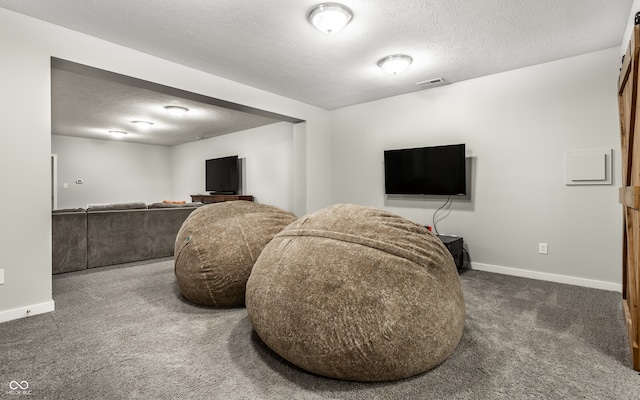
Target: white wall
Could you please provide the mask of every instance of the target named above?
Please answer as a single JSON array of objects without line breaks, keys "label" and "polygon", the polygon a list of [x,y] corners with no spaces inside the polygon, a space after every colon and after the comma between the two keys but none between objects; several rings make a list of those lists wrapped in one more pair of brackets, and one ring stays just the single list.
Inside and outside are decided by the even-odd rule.
[{"label": "white wall", "polygon": [[305,202],[307,189],[306,186],[307,179],[306,168],[306,151],[307,147],[306,136],[306,123],[298,123],[293,126],[293,210],[290,210],[296,215],[301,216],[306,213],[306,209]]},{"label": "white wall", "polygon": [[[621,282],[621,211],[617,197],[620,163],[616,84],[619,66],[619,48],[607,50],[341,109],[332,112],[332,202],[352,202],[383,208],[422,224],[431,225],[433,213],[445,199],[430,200],[417,198],[389,199],[384,196],[383,153],[386,149],[460,143],[465,143],[473,164],[473,186],[470,201],[455,201],[449,215],[438,224],[439,233],[463,236],[476,268],[618,290]],[[606,186],[564,186],[564,154],[566,150],[612,148],[615,154],[614,184]],[[549,255],[537,255],[539,242],[548,242]]]},{"label": "white wall", "polygon": [[[128,202],[138,201],[147,203],[158,202],[166,199],[191,201],[190,195],[204,193],[204,167],[206,159],[238,154],[244,163],[244,180],[243,185],[245,193],[255,196],[257,202],[274,205],[290,211],[293,211],[293,124],[282,122],[173,147],[148,145],[113,141],[89,139],[57,135],[52,135],[51,152],[58,155],[58,208],[85,207],[89,204]],[[75,184],[76,179],[83,179],[83,184]]]},{"label": "white wall", "polygon": [[243,160],[243,182],[244,194],[253,195],[258,203],[273,205],[289,211],[293,211],[293,125],[286,122],[278,123],[172,147],[171,154],[173,198],[190,200],[190,195],[206,193],[205,186],[205,159],[237,155]]},{"label": "white wall", "polygon": [[633,5],[632,3],[630,14],[624,34],[622,40],[620,50],[620,54],[623,55],[625,54],[627,49],[633,28],[635,24],[635,14],[640,11],[640,0],[634,0]]},{"label": "white wall", "polygon": [[5,270],[5,284],[0,286],[0,322],[25,316],[28,309],[33,314],[53,309],[51,288],[50,157],[51,152],[50,57],[55,57],[87,65],[248,106],[286,115],[306,121],[305,207],[307,212],[328,205],[330,198],[329,173],[329,113],[322,109],[231,81],[111,43],[0,8],[0,85],[4,94],[1,101],[3,113],[0,123],[0,131],[3,135],[3,144],[0,148],[0,178],[8,196],[4,196],[6,207],[0,207],[0,268]]},{"label": "white wall", "polygon": [[5,21],[0,13],[0,86],[3,94],[0,98],[2,147],[0,145],[0,181],[2,185],[2,206],[0,210],[0,269],[4,270],[4,284],[0,286],[0,322],[25,316],[50,311],[54,308],[51,287],[50,159],[50,58],[42,44],[38,30],[28,30],[15,34],[13,21]]},{"label": "white wall", "polygon": [[[304,199],[300,199],[297,187],[293,191],[304,212],[310,212],[336,201],[355,201],[385,207],[381,186],[382,148],[408,143],[465,139],[477,161],[474,203],[456,204],[451,216],[442,222],[441,231],[465,235],[475,262],[584,277],[609,282],[619,282],[620,213],[615,194],[615,184],[611,187],[574,188],[558,187],[561,154],[566,149],[588,147],[617,147],[617,113],[614,99],[599,95],[609,91],[618,71],[619,54],[615,54],[615,62],[603,59],[614,55],[601,52],[581,58],[585,63],[568,60],[528,70],[494,76],[337,111],[333,113],[120,46],[0,8],[0,86],[5,94],[0,100],[3,112],[0,124],[4,144],[0,148],[0,179],[8,195],[0,210],[0,267],[5,273],[5,284],[0,286],[0,322],[53,309],[51,289],[50,158],[51,151],[50,62],[51,56],[305,120],[303,132],[295,130],[294,150],[304,149],[305,154],[296,154],[294,164],[304,159]],[[389,206],[416,220],[427,221],[436,204],[406,201],[402,206]],[[545,257],[533,254],[539,241],[549,241],[550,254]],[[336,118],[335,131],[330,138],[331,115]],[[514,208],[512,199],[522,200],[519,208]],[[522,80],[542,77],[542,82]],[[516,186],[504,186],[506,181],[516,182]],[[513,165],[529,166],[512,171]],[[534,108],[526,111],[525,103]],[[525,136],[518,142],[515,135]]]},{"label": "white wall", "polygon": [[[53,135],[51,140],[51,153],[57,154],[58,177],[57,182],[58,208],[68,208],[85,207],[89,204],[136,202],[151,203],[171,199],[171,160],[169,147],[122,142]],[[76,179],[82,179],[82,184],[75,184]],[[66,182],[68,188],[63,188]]]}]

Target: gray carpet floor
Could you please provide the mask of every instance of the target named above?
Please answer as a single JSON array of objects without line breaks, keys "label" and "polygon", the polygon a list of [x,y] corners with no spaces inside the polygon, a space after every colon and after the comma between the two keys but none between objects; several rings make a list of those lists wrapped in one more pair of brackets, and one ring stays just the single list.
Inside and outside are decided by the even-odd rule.
[{"label": "gray carpet floor", "polygon": [[[63,399],[486,399],[640,399],[640,375],[631,369],[619,293],[610,292],[475,271],[461,273],[467,317],[462,339],[452,356],[440,366],[412,378],[386,383],[362,383],[339,381],[313,375],[297,368],[270,351],[253,331],[244,308],[218,310],[202,308],[189,303],[180,296],[173,272],[171,259],[57,275],[52,281],[56,312],[0,324],[0,398]],[[10,388],[11,381],[28,382],[28,395]]]}]

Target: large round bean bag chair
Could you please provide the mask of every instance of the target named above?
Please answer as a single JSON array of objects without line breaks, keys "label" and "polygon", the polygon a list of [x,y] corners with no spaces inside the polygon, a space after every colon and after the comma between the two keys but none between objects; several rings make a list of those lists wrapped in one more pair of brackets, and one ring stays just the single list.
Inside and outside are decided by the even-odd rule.
[{"label": "large round bean bag chair", "polygon": [[281,230],[296,219],[295,215],[276,207],[247,201],[232,201],[202,206],[190,214],[181,227],[177,235],[174,254],[175,260],[175,273],[180,290],[184,297],[195,304],[214,307],[232,307],[243,306],[245,301],[245,286],[254,264],[266,244]]},{"label": "large round bean bag chair", "polygon": [[255,264],[246,289],[246,306],[251,323],[261,340],[277,354],[301,368],[316,374],[338,379],[360,381],[389,381],[407,377],[429,370],[446,360],[454,350],[463,333],[465,312],[462,290],[453,258],[439,239],[423,227],[393,214],[377,209],[354,205],[335,205],[301,218],[280,232],[265,248]]}]

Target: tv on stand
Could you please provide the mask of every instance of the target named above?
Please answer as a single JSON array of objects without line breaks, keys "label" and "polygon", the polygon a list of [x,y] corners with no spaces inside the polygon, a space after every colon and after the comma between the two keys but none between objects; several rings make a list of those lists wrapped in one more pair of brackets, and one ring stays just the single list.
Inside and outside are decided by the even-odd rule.
[{"label": "tv on stand", "polygon": [[205,190],[212,195],[216,194],[227,194],[234,195],[238,193],[240,188],[240,165],[238,155],[205,160]]}]

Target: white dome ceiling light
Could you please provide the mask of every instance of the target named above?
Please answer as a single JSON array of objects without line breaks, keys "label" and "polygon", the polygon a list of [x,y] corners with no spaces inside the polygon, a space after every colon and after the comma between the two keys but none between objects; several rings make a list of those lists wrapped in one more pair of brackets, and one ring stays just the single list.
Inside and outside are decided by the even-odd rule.
[{"label": "white dome ceiling light", "polygon": [[323,3],[313,8],[308,15],[308,21],[320,31],[330,34],[338,32],[349,23],[353,16],[352,11],[346,6],[336,3]]},{"label": "white dome ceiling light", "polygon": [[128,132],[115,130],[110,130],[107,132],[116,137],[124,137],[127,133]]},{"label": "white dome ceiling light", "polygon": [[179,106],[165,106],[164,109],[168,112],[174,116],[179,117],[183,115],[187,112],[189,111],[189,109],[185,107]]},{"label": "white dome ceiling light", "polygon": [[386,57],[382,59],[378,62],[378,66],[388,73],[392,74],[396,74],[402,72],[411,64],[413,60],[410,56],[406,55],[399,55],[391,55]]},{"label": "white dome ceiling light", "polygon": [[137,120],[133,121],[130,121],[138,127],[142,129],[147,129],[151,127],[154,123],[148,121]]}]

